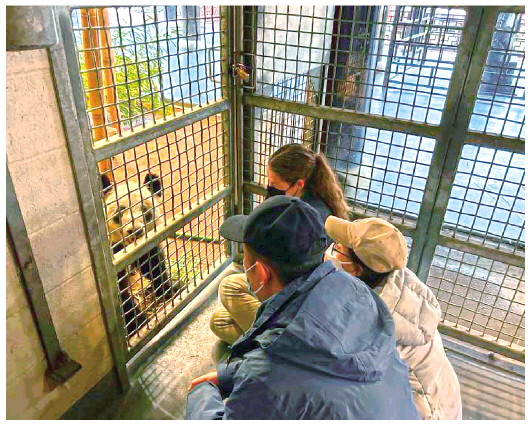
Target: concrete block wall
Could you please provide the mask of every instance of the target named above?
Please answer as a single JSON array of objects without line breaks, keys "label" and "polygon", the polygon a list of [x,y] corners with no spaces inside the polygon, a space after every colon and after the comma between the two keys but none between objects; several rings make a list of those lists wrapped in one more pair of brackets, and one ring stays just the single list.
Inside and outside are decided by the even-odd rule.
[{"label": "concrete block wall", "polygon": [[20,281],[18,270],[11,252],[7,249],[6,330],[7,381],[6,396],[7,419],[57,419],[111,370],[113,363],[104,324],[93,272],[71,165],[46,49],[18,52],[6,52],[7,163],[14,185],[59,340],[64,350],[82,365],[82,369],[63,385],[50,390],[44,378],[46,362]]}]

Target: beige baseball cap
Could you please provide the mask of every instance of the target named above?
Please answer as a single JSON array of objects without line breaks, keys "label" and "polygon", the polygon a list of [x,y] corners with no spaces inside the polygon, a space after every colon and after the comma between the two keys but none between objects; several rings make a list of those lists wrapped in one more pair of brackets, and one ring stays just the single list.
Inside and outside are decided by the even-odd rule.
[{"label": "beige baseball cap", "polygon": [[325,229],[327,233],[332,239],[341,244],[352,249],[361,261],[368,267],[374,271],[380,273],[384,273],[404,268],[407,264],[408,250],[405,238],[401,232],[393,225],[387,221],[377,218],[369,218],[357,220],[352,222],[333,216],[329,216],[325,223]]}]

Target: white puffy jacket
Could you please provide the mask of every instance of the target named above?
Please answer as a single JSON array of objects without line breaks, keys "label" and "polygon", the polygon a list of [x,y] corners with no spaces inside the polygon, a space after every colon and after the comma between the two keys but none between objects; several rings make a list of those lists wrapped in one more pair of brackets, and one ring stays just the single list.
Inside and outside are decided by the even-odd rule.
[{"label": "white puffy jacket", "polygon": [[416,276],[413,272],[406,268],[390,273],[380,286],[375,289],[387,306],[392,314],[395,323],[397,346],[399,354],[409,367],[409,376],[415,403],[419,413],[423,419],[442,419],[449,420],[462,418],[462,406],[458,379],[446,355],[437,326],[441,317],[441,312],[438,302],[430,289],[422,282]]}]

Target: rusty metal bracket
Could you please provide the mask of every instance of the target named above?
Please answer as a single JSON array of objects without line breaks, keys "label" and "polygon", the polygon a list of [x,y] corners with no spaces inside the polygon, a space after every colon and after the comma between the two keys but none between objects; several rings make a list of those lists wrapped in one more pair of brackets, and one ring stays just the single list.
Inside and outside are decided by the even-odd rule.
[{"label": "rusty metal bracket", "polygon": [[74,360],[69,357],[68,354],[61,350],[59,350],[53,366],[48,368],[46,372],[46,375],[53,383],[58,385],[64,383],[78,371],[82,368],[81,364]]}]

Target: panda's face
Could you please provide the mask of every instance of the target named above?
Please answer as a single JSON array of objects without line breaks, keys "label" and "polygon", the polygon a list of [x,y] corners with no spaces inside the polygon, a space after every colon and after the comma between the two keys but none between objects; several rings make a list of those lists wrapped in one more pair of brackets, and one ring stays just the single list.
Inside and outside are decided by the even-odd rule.
[{"label": "panda's face", "polygon": [[149,174],[142,185],[137,182],[132,181],[122,182],[116,185],[104,185],[104,192],[106,189],[106,194],[104,198],[104,203],[108,233],[110,242],[113,248],[122,248],[137,241],[155,228],[157,220],[160,216],[157,210],[162,195],[160,179],[155,175]]}]

